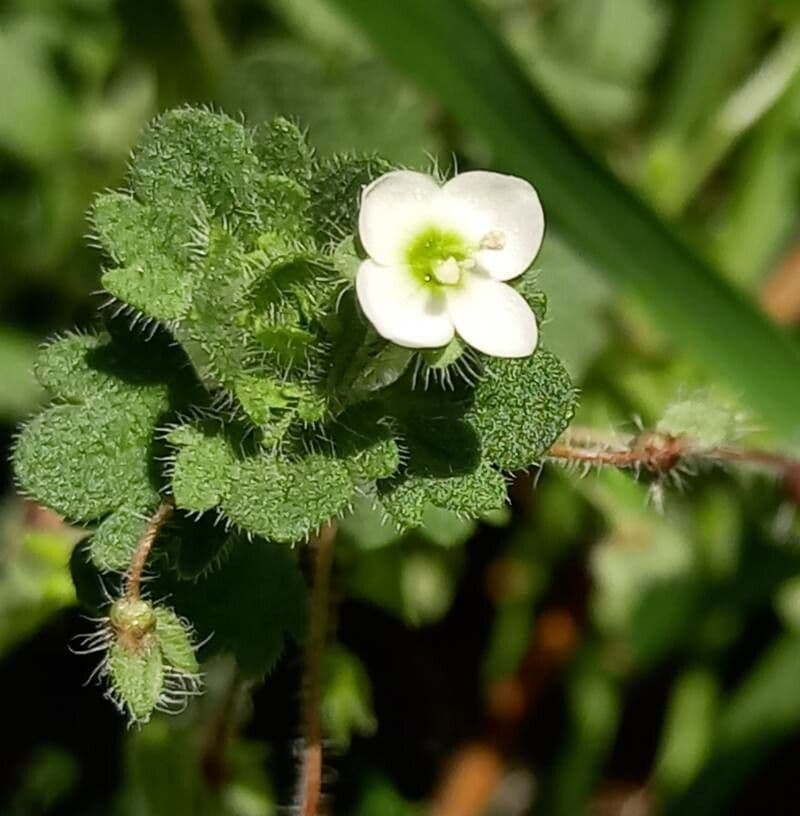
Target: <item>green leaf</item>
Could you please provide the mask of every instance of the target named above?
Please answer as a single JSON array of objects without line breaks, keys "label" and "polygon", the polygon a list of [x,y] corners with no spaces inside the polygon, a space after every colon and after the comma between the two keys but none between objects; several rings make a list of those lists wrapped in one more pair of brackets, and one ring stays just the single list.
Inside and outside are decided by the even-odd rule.
[{"label": "green leaf", "polygon": [[186,108],[167,112],[152,122],[142,137],[133,156],[130,174],[131,189],[138,199],[170,212],[189,195],[206,209],[213,218],[225,218],[235,230],[242,230],[248,236],[267,231],[282,223],[287,215],[289,201],[283,198],[294,190],[302,197],[297,183],[285,176],[286,185],[280,185],[280,175],[261,166],[256,151],[253,136],[243,125],[226,116],[202,110]]},{"label": "green leaf", "polygon": [[258,117],[260,123],[256,129],[254,139],[254,150],[263,167],[271,174],[284,176],[302,184],[307,184],[312,174],[313,152],[306,140],[305,134],[298,126],[279,115],[279,110],[270,116]]},{"label": "green leaf", "polygon": [[701,447],[707,450],[735,442],[743,436],[746,430],[748,417],[734,402],[711,392],[702,392],[688,395],[668,405],[656,426],[657,432],[675,436],[689,436]]},{"label": "green leaf", "polygon": [[272,540],[293,543],[306,536],[345,508],[353,493],[353,483],[345,463],[319,454],[310,454],[296,460],[283,459],[270,454],[244,458],[235,464],[222,508],[228,518],[243,529]]},{"label": "green leaf", "polygon": [[164,607],[155,607],[156,624],[155,633],[165,666],[186,674],[196,674],[200,671],[190,633],[187,626],[173,611]]},{"label": "green leaf", "polygon": [[312,452],[294,460],[266,452],[237,457],[229,442],[218,436],[207,437],[195,429],[182,427],[170,435],[170,441],[178,446],[173,469],[173,482],[176,506],[182,509],[203,512],[217,506],[228,519],[242,529],[275,541],[294,543],[343,510],[352,496],[354,485],[345,462]]},{"label": "green leaf", "polygon": [[106,394],[112,395],[125,386],[121,376],[126,361],[122,347],[109,345],[107,336],[103,335],[75,333],[54,341],[43,347],[35,362],[34,372],[41,385],[53,396],[77,403],[90,400]]},{"label": "green leaf", "polygon": [[[481,459],[481,441],[473,426],[459,416],[460,404],[431,396],[408,401],[403,440],[407,450],[407,463],[401,473],[391,479],[379,481],[379,496],[382,504],[399,525],[407,528],[421,525],[428,503],[468,516],[476,517],[503,506],[506,501],[506,488],[503,476]],[[414,417],[414,405],[419,413]]]},{"label": "green leaf", "polygon": [[133,721],[146,724],[154,710],[163,691],[164,675],[162,657],[156,638],[149,636],[144,639],[140,649],[129,651],[118,642],[114,643],[109,651],[108,664],[109,678],[114,694],[128,710]]},{"label": "green leaf", "polygon": [[[104,283],[111,293],[144,314],[166,322],[188,321],[191,337],[211,359],[212,373],[229,375],[232,362],[242,363],[232,350],[241,347],[241,332],[235,325],[242,297],[255,271],[267,258],[266,247],[285,253],[308,239],[308,184],[312,170],[312,155],[299,128],[280,118],[253,131],[221,114],[189,108],[165,113],[151,123],[134,152],[128,182],[131,192],[100,195],[92,214],[98,238],[117,266],[104,274]],[[256,249],[259,256],[247,256]]]},{"label": "green leaf", "polygon": [[363,369],[353,381],[351,387],[353,391],[367,393],[380,390],[394,383],[402,376],[409,366],[414,354],[414,350],[386,342],[380,342],[374,354],[371,354]]},{"label": "green leaf", "polygon": [[193,426],[180,426],[168,434],[168,440],[178,448],[172,473],[171,487],[175,502],[177,507],[191,512],[204,512],[212,509],[221,503],[225,487],[230,481],[233,464],[233,459],[229,445],[223,436],[208,434]]},{"label": "green leaf", "polygon": [[209,227],[206,250],[198,269],[199,281],[194,290],[191,310],[177,334],[179,340],[185,348],[201,380],[217,384],[232,383],[243,372],[248,350],[248,338],[241,324],[244,293],[252,276],[242,241],[215,223]]},{"label": "green leaf", "polygon": [[[542,289],[542,284],[536,271],[529,270],[521,276],[513,280],[511,284],[527,301],[535,315],[540,326],[544,322],[548,309],[548,297]],[[543,259],[541,255],[537,257],[537,268]]]},{"label": "green leaf", "polygon": [[156,582],[159,592],[168,593],[176,613],[192,621],[200,639],[210,638],[202,653],[207,655],[221,651],[233,652],[243,672],[252,675],[260,675],[270,671],[282,653],[286,638],[301,639],[305,629],[306,601],[305,586],[293,553],[284,546],[257,539],[251,541],[240,536],[231,547],[229,556],[218,568],[191,582],[176,580],[174,575],[160,575]]},{"label": "green leaf", "polygon": [[393,480],[381,482],[379,495],[382,504],[398,524],[405,529],[422,525],[429,504],[469,517],[475,518],[503,507],[507,501],[506,484],[502,475],[488,465],[481,464],[473,472],[453,475],[425,476],[407,472]]},{"label": "green leaf", "polygon": [[364,0],[331,0],[353,18],[411,76],[436,93],[461,124],[485,137],[495,151],[500,169],[534,180],[551,220],[616,283],[637,293],[676,343],[739,391],[777,432],[792,434],[800,414],[800,349],[778,329],[774,327],[700,259],[691,253],[654,214],[595,161],[562,126],[538,91],[531,87],[512,58],[469,3],[462,0],[414,0],[389,6]]},{"label": "green leaf", "polygon": [[[124,194],[108,193],[97,198],[92,213],[92,218],[99,241],[117,266],[103,274],[103,285],[111,294],[149,316],[164,321],[173,321],[182,318],[190,307],[194,271],[192,267],[192,232],[195,220],[191,201],[185,196],[175,196],[169,209],[143,204]],[[199,208],[201,202],[194,202],[194,207]]]},{"label": "green leaf", "polygon": [[266,426],[272,423],[278,423],[290,412],[306,422],[312,422],[321,419],[325,408],[324,398],[313,384],[281,381],[273,377],[246,375],[235,382],[233,391],[250,419],[256,424]]},{"label": "green leaf", "polygon": [[380,405],[376,403],[362,403],[347,410],[338,416],[332,434],[336,456],[343,461],[353,481],[358,484],[369,482],[390,476],[396,471],[400,463],[400,452],[392,431]]},{"label": "green leaf", "polygon": [[394,167],[385,160],[374,156],[359,156],[337,155],[321,160],[311,186],[311,213],[318,240],[322,243],[335,245],[356,232],[361,189]]},{"label": "green leaf", "polygon": [[98,527],[89,542],[92,562],[100,569],[123,571],[128,567],[139,540],[147,528],[148,518],[152,513],[152,507],[138,512],[130,508],[123,507],[107,517]]},{"label": "green leaf", "polygon": [[575,405],[575,393],[568,375],[560,361],[548,351],[540,348],[533,356],[519,360],[492,358],[486,362],[483,376],[475,391],[475,401],[467,416],[478,432],[483,444],[483,454],[488,460],[504,470],[516,470],[528,467],[540,461],[542,456],[563,432],[573,417]]},{"label": "green leaf", "polygon": [[22,429],[14,454],[16,476],[21,489],[73,521],[93,521],[122,508],[149,508],[158,503],[158,483],[153,480],[152,453],[156,427],[162,414],[170,408],[170,377],[178,379],[185,363],[177,352],[154,339],[145,353],[136,341],[109,340],[108,335],[67,337],[45,350],[36,371],[43,385],[67,403],[56,403],[33,419]]}]

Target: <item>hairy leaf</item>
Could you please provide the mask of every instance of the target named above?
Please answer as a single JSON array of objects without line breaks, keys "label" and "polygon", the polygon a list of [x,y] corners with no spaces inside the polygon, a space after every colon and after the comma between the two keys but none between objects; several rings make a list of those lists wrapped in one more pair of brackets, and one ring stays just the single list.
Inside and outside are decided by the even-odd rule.
[{"label": "hairy leaf", "polygon": [[194,581],[178,581],[172,576],[159,577],[158,590],[171,593],[171,601],[176,612],[192,621],[201,639],[211,636],[203,651],[206,655],[222,651],[233,652],[243,672],[252,675],[261,675],[270,670],[281,655],[286,637],[297,640],[303,637],[305,626],[305,586],[296,564],[295,557],[286,547],[258,539],[251,541],[240,536],[231,549],[230,555],[219,568]]},{"label": "hairy leaf", "polygon": [[379,496],[384,507],[402,527],[411,527],[421,524],[428,503],[462,514],[475,517],[503,506],[506,500],[505,482],[502,476],[482,460],[481,440],[472,425],[459,415],[462,409],[459,403],[430,398],[410,402],[409,408],[415,403],[426,412],[424,422],[412,414],[406,415],[403,440],[407,450],[407,464],[398,476],[379,482]]},{"label": "hairy leaf", "polygon": [[118,266],[103,274],[103,285],[111,294],[149,316],[163,321],[173,321],[182,318],[189,309],[194,275],[192,256],[193,227],[196,217],[191,206],[200,207],[200,202],[192,202],[186,195],[176,196],[169,210],[141,203],[128,195],[108,192],[97,199],[92,215],[96,232],[103,247]]},{"label": "hairy leaf", "polygon": [[137,544],[147,527],[147,513],[123,507],[110,515],[98,526],[89,543],[92,560],[97,567],[104,570],[125,570],[128,566]]},{"label": "hairy leaf", "polygon": [[539,349],[533,356],[519,360],[493,358],[486,362],[484,374],[475,392],[475,401],[467,416],[482,440],[484,457],[504,470],[514,470],[528,467],[537,462],[565,429],[573,417],[575,405],[575,393],[568,375],[560,361],[546,349]]},{"label": "hairy leaf", "polygon": [[309,454],[293,459],[266,452],[240,456],[223,437],[207,437],[193,429],[182,428],[171,434],[171,441],[178,446],[173,473],[176,504],[179,508],[201,512],[217,506],[228,519],[242,529],[272,540],[293,543],[342,511],[349,501],[354,489],[353,482],[345,462],[319,454]]},{"label": "hairy leaf", "polygon": [[[154,341],[152,345],[129,343],[103,335],[66,337],[45,350],[36,371],[42,383],[59,400],[25,425],[15,448],[15,471],[21,489],[74,521],[93,521],[120,508],[145,509],[158,503],[158,481],[153,477],[152,454],[156,427],[162,414],[170,408],[172,365],[180,372],[184,364],[179,354]],[[155,356],[144,355],[145,348]]]},{"label": "hairy leaf", "polygon": [[155,633],[165,665],[183,673],[193,675],[198,673],[199,668],[190,633],[184,623],[172,610],[164,607],[155,607],[156,625]]},{"label": "hairy leaf", "polygon": [[144,723],[150,719],[162,693],[164,681],[164,670],[161,652],[156,637],[149,636],[144,640],[140,649],[130,651],[118,642],[112,645],[108,659],[109,679],[115,696],[125,705],[134,721]]}]

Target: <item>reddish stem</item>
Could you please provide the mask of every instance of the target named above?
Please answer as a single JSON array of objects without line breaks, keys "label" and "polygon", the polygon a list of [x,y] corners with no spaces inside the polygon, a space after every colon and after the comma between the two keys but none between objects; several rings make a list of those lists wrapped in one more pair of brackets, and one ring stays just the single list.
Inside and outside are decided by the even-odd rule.
[{"label": "reddish stem", "polygon": [[175,506],[170,502],[163,502],[150,520],[146,529],[139,542],[131,560],[127,578],[126,597],[138,600],[141,596],[141,585],[146,564],[155,541],[161,529],[173,512]]},{"label": "reddish stem", "polygon": [[300,816],[318,816],[321,798],[322,778],[322,739],[321,706],[324,657],[328,628],[328,613],[330,601],[330,582],[334,557],[334,548],[336,529],[334,521],[323,526],[315,541],[316,547],[310,601],[310,615],[305,668],[303,718],[305,738],[300,794]]},{"label": "reddish stem", "polygon": [[644,432],[638,436],[612,437],[586,429],[572,429],[566,438],[553,445],[548,454],[548,458],[625,468],[640,467],[655,473],[667,473],[685,460],[699,460],[711,463],[728,462],[767,468],[788,479],[796,478],[800,470],[800,459],[788,455],[760,449],[730,446],[704,448],[697,440],[687,436],[675,436],[653,432]]}]

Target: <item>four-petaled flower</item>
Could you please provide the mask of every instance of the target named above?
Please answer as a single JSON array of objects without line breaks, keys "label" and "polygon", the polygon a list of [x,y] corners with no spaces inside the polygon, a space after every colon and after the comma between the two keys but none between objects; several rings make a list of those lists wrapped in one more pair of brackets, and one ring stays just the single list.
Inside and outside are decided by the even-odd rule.
[{"label": "four-petaled flower", "polygon": [[440,185],[433,177],[419,172],[393,170],[363,189],[359,219],[359,236],[369,257],[360,264],[356,280],[357,296],[363,310],[380,335],[399,345],[412,348],[436,348],[449,344],[456,332],[466,343],[489,355],[501,357],[526,357],[535,350],[538,336],[536,318],[524,298],[505,282],[522,274],[531,265],[543,241],[544,215],[535,189],[523,179],[486,171],[465,172]]}]

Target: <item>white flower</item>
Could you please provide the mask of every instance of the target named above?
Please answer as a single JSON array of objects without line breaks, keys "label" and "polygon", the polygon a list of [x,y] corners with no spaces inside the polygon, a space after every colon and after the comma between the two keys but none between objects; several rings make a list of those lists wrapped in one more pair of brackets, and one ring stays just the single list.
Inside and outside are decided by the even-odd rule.
[{"label": "white flower", "polygon": [[525,357],[536,349],[538,334],[535,316],[522,296],[505,282],[522,274],[534,260],[544,235],[544,215],[534,188],[522,179],[485,171],[463,172],[441,186],[433,177],[414,171],[393,171],[379,178],[363,190],[359,220],[360,239],[369,257],[360,264],[356,280],[357,295],[364,313],[382,336],[399,345],[414,348],[435,348],[449,344],[456,332],[468,344],[489,355],[501,357]]}]

